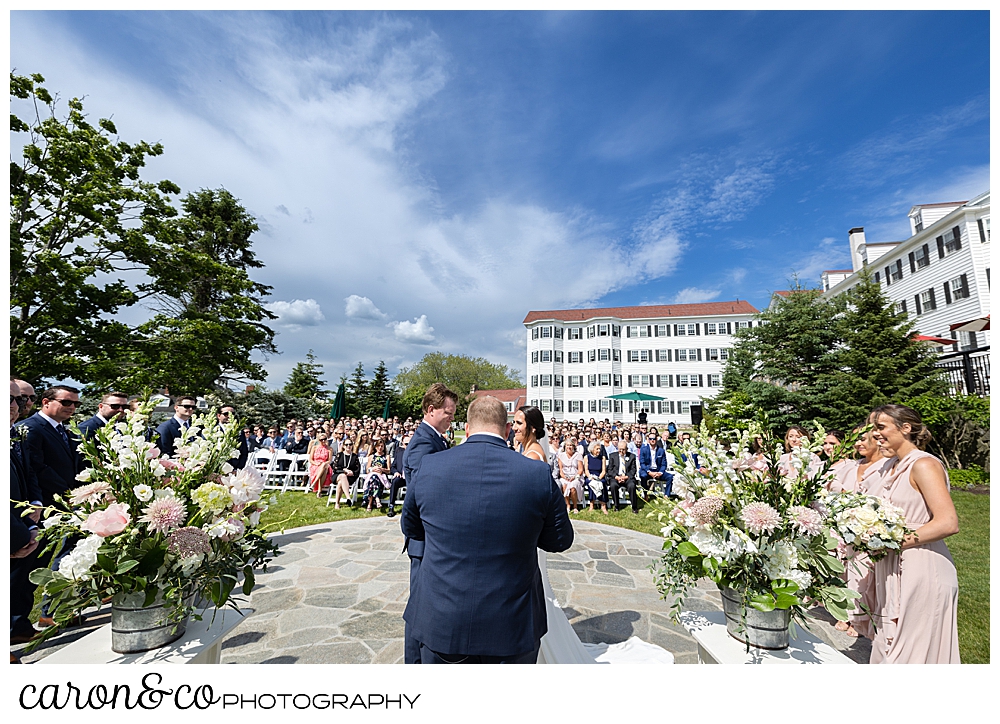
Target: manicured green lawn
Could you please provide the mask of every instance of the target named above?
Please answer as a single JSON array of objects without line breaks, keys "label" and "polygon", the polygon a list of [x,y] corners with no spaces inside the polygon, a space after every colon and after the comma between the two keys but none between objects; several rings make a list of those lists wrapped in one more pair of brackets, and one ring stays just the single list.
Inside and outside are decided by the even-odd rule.
[{"label": "manicured green lawn", "polygon": [[[959,514],[961,532],[947,541],[956,563],[960,585],[959,626],[960,651],[964,663],[990,663],[989,618],[990,607],[989,590],[989,520],[990,496],[953,490],[952,496]],[[332,505],[326,508],[326,499],[297,492],[276,494],[277,502],[261,517],[270,530],[280,530],[333,521],[382,515],[385,511],[368,513],[362,509],[342,508],[336,512]],[[658,536],[661,525],[655,518],[646,517],[647,509],[641,509],[639,514],[634,514],[627,508],[604,516],[599,510],[581,512],[574,515],[576,519],[607,524]]]}]

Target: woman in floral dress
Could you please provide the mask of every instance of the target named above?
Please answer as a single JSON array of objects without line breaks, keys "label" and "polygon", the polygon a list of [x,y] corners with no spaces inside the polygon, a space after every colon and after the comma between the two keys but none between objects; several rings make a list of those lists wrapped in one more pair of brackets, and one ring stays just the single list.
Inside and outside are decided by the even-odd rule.
[{"label": "woman in floral dress", "polygon": [[371,474],[366,487],[364,499],[367,510],[372,512],[373,508],[381,508],[380,497],[388,485],[389,462],[384,440],[380,438],[375,443],[373,452],[368,457],[368,469]]}]

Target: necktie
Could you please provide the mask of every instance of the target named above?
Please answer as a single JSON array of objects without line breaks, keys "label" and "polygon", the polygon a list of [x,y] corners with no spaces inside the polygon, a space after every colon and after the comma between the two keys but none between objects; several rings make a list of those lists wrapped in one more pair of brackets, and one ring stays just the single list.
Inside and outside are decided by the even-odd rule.
[{"label": "necktie", "polygon": [[62,424],[56,426],[59,433],[67,449],[71,449],[69,438],[67,432],[65,428]]},{"label": "necktie", "polygon": [[189,429],[190,425],[190,421],[184,421],[183,424],[184,429]]}]

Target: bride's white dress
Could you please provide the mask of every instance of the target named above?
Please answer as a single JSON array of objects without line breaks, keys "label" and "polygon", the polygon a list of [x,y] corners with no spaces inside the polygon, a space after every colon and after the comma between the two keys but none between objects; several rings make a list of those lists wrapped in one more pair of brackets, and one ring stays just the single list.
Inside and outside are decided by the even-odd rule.
[{"label": "bride's white dress", "polygon": [[593,664],[597,663],[660,664],[673,664],[673,655],[661,647],[633,636],[624,642],[616,644],[584,644],[580,640],[557,601],[548,579],[545,552],[538,549],[538,561],[543,583],[546,606],[548,631],[542,639],[537,664]]}]

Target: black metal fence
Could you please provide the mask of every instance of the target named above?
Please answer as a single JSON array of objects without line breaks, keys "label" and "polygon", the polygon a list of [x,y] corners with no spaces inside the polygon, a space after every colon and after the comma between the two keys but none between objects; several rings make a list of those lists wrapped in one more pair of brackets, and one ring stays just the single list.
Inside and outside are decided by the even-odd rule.
[{"label": "black metal fence", "polygon": [[937,365],[946,370],[950,387],[950,394],[955,395],[975,394],[981,396],[986,396],[990,394],[990,377],[989,346],[978,349],[947,354],[940,357]]}]

